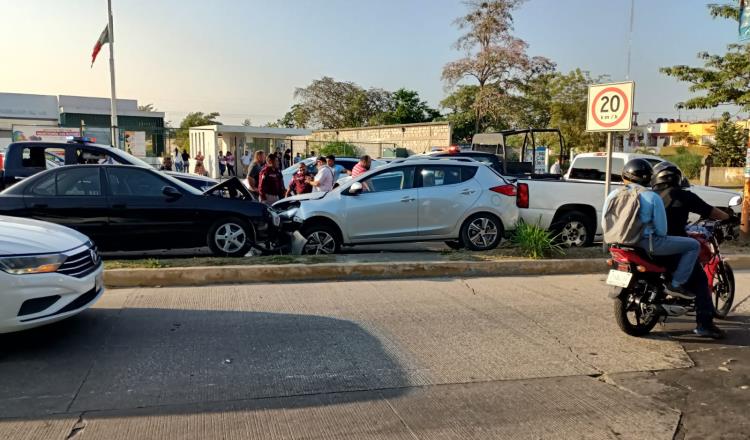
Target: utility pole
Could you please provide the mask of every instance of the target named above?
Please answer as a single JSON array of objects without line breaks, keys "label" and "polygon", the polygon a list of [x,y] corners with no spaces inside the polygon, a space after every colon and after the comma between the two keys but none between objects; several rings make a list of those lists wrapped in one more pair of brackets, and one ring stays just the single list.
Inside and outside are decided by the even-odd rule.
[{"label": "utility pole", "polygon": [[110,68],[111,96],[111,135],[112,145],[117,148],[120,148],[119,141],[119,135],[117,111],[117,103],[115,83],[114,43],[113,25],[112,4],[112,0],[108,0],[108,31],[110,56],[109,60]]}]

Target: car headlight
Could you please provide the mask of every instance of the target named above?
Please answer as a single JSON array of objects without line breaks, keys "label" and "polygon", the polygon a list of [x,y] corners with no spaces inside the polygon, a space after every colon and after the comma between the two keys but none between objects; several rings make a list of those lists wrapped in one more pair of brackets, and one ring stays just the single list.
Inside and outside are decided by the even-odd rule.
[{"label": "car headlight", "polygon": [[8,273],[16,275],[30,274],[49,273],[55,272],[65,261],[67,256],[60,254],[52,254],[50,255],[22,256],[8,257],[0,257],[0,269]]},{"label": "car headlight", "polygon": [[290,219],[295,217],[299,210],[297,207],[286,210],[280,214],[283,215],[283,216]]}]

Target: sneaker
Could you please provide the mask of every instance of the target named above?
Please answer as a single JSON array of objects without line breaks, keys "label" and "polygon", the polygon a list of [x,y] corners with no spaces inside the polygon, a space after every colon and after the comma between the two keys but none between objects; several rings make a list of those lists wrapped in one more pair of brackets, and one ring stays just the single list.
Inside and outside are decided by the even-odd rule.
[{"label": "sneaker", "polygon": [[715,339],[722,339],[726,337],[726,333],[722,330],[714,325],[712,325],[707,327],[699,326],[693,330],[693,333],[700,337]]},{"label": "sneaker", "polygon": [[666,289],[672,297],[673,296],[690,300],[694,300],[696,295],[693,293],[687,290],[682,286],[676,286],[668,284]]}]

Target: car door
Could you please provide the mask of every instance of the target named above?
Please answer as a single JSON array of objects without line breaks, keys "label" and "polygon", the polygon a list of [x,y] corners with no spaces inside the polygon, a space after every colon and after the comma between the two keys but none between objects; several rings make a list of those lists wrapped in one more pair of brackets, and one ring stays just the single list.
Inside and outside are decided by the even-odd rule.
[{"label": "car door", "polygon": [[417,190],[413,187],[414,173],[415,169],[412,165],[385,170],[360,181],[363,186],[363,191],[357,195],[349,195],[346,191],[342,192],[344,215],[344,226],[351,241],[355,243],[404,240],[418,237],[418,227]]},{"label": "car door", "polygon": [[24,202],[31,217],[36,219],[63,225],[76,230],[88,236],[98,243],[106,237],[108,220],[106,198],[103,191],[101,171],[99,167],[62,167],[47,173],[27,188],[24,194]]},{"label": "car door", "polygon": [[118,237],[121,249],[150,249],[192,247],[197,242],[205,243],[205,231],[201,231],[196,216],[198,209],[196,197],[177,188],[182,196],[176,198],[165,196],[162,189],[167,186],[174,187],[173,183],[161,176],[155,171],[138,167],[122,166],[111,166],[106,168],[109,216],[112,233]]},{"label": "car door", "polygon": [[435,165],[421,166],[417,168],[416,179],[416,184],[418,191],[419,233],[420,237],[446,237],[453,233],[466,212],[472,207],[481,194],[482,189],[473,177],[477,171],[477,166]]}]

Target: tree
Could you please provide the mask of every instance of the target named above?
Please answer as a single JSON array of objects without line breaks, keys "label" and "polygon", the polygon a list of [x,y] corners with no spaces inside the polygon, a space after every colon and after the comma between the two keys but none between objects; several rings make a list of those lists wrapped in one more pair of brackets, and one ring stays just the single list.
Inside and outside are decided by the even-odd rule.
[{"label": "tree", "polygon": [[460,143],[470,143],[475,129],[476,114],[474,106],[479,87],[475,85],[459,85],[453,92],[441,101],[441,107],[450,111],[443,118],[451,123],[453,135],[453,141]]},{"label": "tree", "polygon": [[391,94],[385,90],[374,88],[366,90],[352,82],[341,82],[329,77],[324,77],[314,81],[306,87],[296,89],[294,96],[299,100],[300,109],[299,114],[306,116],[306,123],[311,126],[325,128],[359,127],[365,125],[377,115],[390,110]]},{"label": "tree", "polygon": [[420,100],[418,92],[402,88],[391,94],[390,110],[379,114],[374,117],[370,125],[403,124],[429,122],[440,116],[439,111],[430,107],[426,101]]},{"label": "tree", "polygon": [[205,114],[202,112],[192,112],[187,114],[183,120],[180,123],[179,129],[176,134],[176,143],[181,149],[185,149],[189,147],[189,133],[188,129],[192,127],[210,125],[224,125],[216,119],[221,115],[217,112],[213,112]]},{"label": "tree", "polygon": [[471,78],[477,81],[478,87],[473,106],[475,114],[475,132],[481,131],[485,114],[492,110],[502,98],[517,88],[520,78],[541,66],[552,66],[551,62],[544,58],[529,59],[526,53],[527,45],[524,41],[511,35],[513,21],[512,13],[524,0],[466,0],[470,12],[454,21],[458,28],[467,31],[454,44],[455,49],[465,51],[466,55],[460,59],[449,63],[444,66],[442,77],[451,88],[466,78]]},{"label": "tree", "polygon": [[148,103],[150,104],[142,105],[140,105],[136,108],[140,111],[151,112],[153,112],[157,111],[157,110],[152,103]]},{"label": "tree", "polygon": [[714,165],[718,166],[733,167],[741,167],[745,165],[746,151],[748,136],[746,132],[732,121],[729,113],[724,112],[721,120],[717,126],[715,134],[715,142],[710,147]]},{"label": "tree", "polygon": [[242,123],[242,125],[247,127],[252,125],[251,119],[250,118],[246,118]]},{"label": "tree", "polygon": [[[704,67],[694,67],[682,65],[661,68],[659,72],[691,84],[689,91],[703,94],[677,104],[678,108],[698,109],[713,108],[725,104],[731,104],[739,106],[744,110],[750,110],[750,46],[743,44],[729,44],[727,48],[727,52],[723,55],[715,55],[704,52],[699,53],[698,58],[704,62]],[[710,15],[714,18],[727,18],[737,21],[739,14],[739,8],[734,4],[708,4]]]},{"label": "tree", "polygon": [[297,128],[307,128],[310,120],[309,114],[306,111],[300,104],[294,104],[288,112],[281,118],[274,122],[267,124],[268,127]]}]

